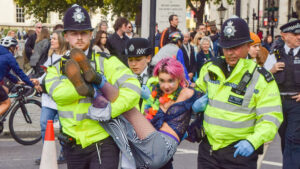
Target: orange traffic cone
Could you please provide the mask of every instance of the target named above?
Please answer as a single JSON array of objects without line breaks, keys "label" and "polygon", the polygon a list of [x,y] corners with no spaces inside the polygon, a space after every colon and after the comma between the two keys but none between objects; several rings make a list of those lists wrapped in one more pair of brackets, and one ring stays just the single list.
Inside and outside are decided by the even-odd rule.
[{"label": "orange traffic cone", "polygon": [[40,168],[41,169],[58,169],[57,161],[56,148],[54,133],[53,122],[52,120],[48,120],[45,136],[44,142],[41,159]]}]

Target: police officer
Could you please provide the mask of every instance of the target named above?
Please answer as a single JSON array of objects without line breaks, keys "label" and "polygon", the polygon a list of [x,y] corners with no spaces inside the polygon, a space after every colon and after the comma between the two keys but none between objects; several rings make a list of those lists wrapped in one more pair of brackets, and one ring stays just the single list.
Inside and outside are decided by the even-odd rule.
[{"label": "police officer", "polygon": [[277,47],[272,54],[269,55],[266,62],[264,66],[272,72],[279,87],[280,93],[282,99],[282,103],[284,115],[284,121],[279,130],[281,138],[283,157],[283,169],[300,169],[300,163],[299,159],[300,155],[300,49],[300,20],[295,19],[291,19],[288,23],[280,27],[282,39],[285,41],[285,44]]},{"label": "police officer", "polygon": [[[63,133],[60,138],[64,143],[64,149],[67,162],[69,168],[83,169],[87,168],[94,169],[118,169],[119,149],[113,140],[109,135],[99,124],[99,122],[88,118],[87,114],[88,109],[91,105],[92,98],[79,95],[71,82],[64,75],[64,64],[70,57],[66,55],[62,59],[60,66],[60,71],[57,71],[55,67],[49,67],[47,75],[45,79],[46,84],[45,86],[48,93],[53,99],[56,102]],[[89,52],[90,41],[92,37],[92,32],[93,28],[91,27],[90,18],[87,11],[79,5],[74,5],[66,11],[64,18],[64,26],[65,38],[69,43],[71,48],[78,48],[84,51],[88,57],[96,72],[104,75],[109,83],[119,88],[119,97],[111,104],[111,118],[116,117],[124,112],[129,110],[137,105],[140,97],[140,89],[138,81],[127,67],[118,59],[114,56],[110,56],[102,53]]]},{"label": "police officer", "polygon": [[[149,84],[154,80],[151,78],[152,74],[152,68],[150,68],[149,64],[151,60],[152,51],[149,40],[148,40],[144,38],[131,38],[126,44],[125,50],[125,54],[127,57],[128,66],[137,78],[139,81],[142,88],[141,93],[141,98],[139,104],[140,108],[142,108],[142,100],[144,99],[148,99],[150,95]],[[143,113],[143,109],[139,109],[142,111]]]},{"label": "police officer", "polygon": [[134,74],[138,78],[141,85],[146,85],[147,81],[151,76],[151,70],[148,66],[151,60],[152,49],[151,48],[149,40],[148,40],[144,38],[131,38],[126,44],[125,51],[126,57],[127,55],[127,60],[129,67]]},{"label": "police officer", "polygon": [[233,17],[225,21],[222,26],[220,40],[220,44],[223,50],[225,56],[208,61],[201,69],[199,78],[196,82],[196,86],[208,94],[209,102],[205,111],[203,125],[206,137],[199,145],[198,160],[198,169],[216,168],[229,169],[237,168],[242,169],[256,169],[258,153],[264,143],[273,139],[282,120],[281,104],[278,87],[275,81],[270,73],[257,65],[254,61],[246,58],[248,53],[251,40],[247,23],[241,18]]}]

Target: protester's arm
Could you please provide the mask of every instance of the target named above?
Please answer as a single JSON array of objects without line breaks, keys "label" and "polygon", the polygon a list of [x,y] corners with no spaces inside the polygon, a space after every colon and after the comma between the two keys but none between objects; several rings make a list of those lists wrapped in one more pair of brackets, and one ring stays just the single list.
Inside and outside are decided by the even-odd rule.
[{"label": "protester's arm", "polygon": [[[253,146],[256,149],[266,142],[270,141],[274,138],[283,119],[281,101],[280,94],[275,80],[272,81],[268,83],[265,80],[261,75],[260,80],[257,85],[264,85],[264,87],[259,88],[259,92],[255,97],[254,93],[254,97],[256,104],[256,119],[257,119],[254,130],[254,133],[248,136],[247,139]],[[263,83],[267,83],[267,84],[261,84]]]},{"label": "protester's arm", "polygon": [[139,81],[135,78],[130,69],[125,66],[120,60],[113,56],[108,59],[104,59],[104,74],[108,82],[119,88],[119,95],[117,99],[113,102],[111,104],[112,109],[111,114],[112,112],[112,118],[114,118],[127,111],[131,109],[137,105],[139,101],[141,92]]}]

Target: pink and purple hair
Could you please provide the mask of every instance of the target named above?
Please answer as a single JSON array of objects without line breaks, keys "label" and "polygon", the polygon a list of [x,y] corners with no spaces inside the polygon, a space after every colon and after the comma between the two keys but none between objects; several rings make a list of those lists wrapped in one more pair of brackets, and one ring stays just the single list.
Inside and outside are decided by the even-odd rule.
[{"label": "pink and purple hair", "polygon": [[173,58],[165,58],[158,62],[154,69],[153,74],[153,76],[158,76],[160,72],[162,72],[170,74],[172,78],[174,78],[178,79],[181,87],[187,86],[186,85],[184,73],[184,69],[181,63],[175,59]]}]

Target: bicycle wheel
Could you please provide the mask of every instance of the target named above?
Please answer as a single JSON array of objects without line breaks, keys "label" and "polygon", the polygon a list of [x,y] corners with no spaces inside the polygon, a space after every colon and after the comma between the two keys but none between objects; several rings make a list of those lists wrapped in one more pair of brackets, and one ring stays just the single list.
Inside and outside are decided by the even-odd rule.
[{"label": "bicycle wheel", "polygon": [[20,104],[20,103],[16,105],[11,112],[9,120],[9,126],[10,132],[13,138],[19,143],[23,145],[32,145],[40,141],[42,137],[41,138],[40,117],[41,109],[41,105],[40,101],[32,99],[26,99],[24,104]]}]

